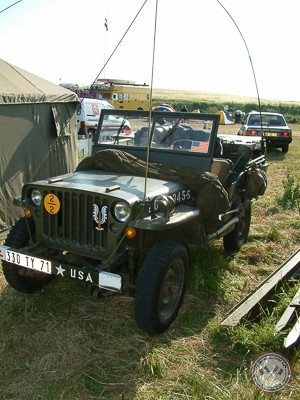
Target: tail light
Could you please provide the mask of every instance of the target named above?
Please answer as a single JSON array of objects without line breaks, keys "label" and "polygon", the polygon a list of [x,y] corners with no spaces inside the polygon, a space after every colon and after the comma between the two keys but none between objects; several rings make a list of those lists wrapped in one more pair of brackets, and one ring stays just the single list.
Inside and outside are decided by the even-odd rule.
[{"label": "tail light", "polygon": [[259,132],[255,130],[246,130],[245,135],[248,136],[258,136],[259,134]]},{"label": "tail light", "polygon": [[126,125],[123,129],[123,133],[127,135],[131,134],[132,132],[132,130],[127,126]]},{"label": "tail light", "polygon": [[85,129],[85,122],[84,121],[80,121],[80,129]]},{"label": "tail light", "polygon": [[282,136],[285,137],[291,137],[292,136],[292,132],[288,132],[286,131],[282,133]]}]

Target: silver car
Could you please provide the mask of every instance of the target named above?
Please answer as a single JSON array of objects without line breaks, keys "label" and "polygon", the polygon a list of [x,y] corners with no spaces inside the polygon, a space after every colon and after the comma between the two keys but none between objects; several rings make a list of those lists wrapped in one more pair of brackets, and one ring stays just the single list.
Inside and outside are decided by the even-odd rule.
[{"label": "silver car", "polygon": [[288,153],[289,145],[292,141],[292,130],[288,125],[283,115],[279,113],[265,112],[260,113],[255,111],[251,111],[247,116],[245,122],[241,126],[237,134],[239,135],[255,137],[260,136],[265,140],[267,147],[281,148],[283,152]]}]

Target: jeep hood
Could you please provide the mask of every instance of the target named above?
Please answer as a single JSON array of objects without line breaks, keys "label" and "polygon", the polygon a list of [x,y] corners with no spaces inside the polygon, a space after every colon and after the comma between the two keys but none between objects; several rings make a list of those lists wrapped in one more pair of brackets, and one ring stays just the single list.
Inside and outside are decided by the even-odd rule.
[{"label": "jeep hood", "polygon": [[[57,191],[58,189],[85,192],[97,193],[109,197],[121,198],[132,204],[137,200],[144,199],[145,181],[145,177],[135,176],[129,174],[95,170],[81,171],[70,174],[63,175],[25,185],[24,190],[28,191],[28,186],[42,188],[51,192],[51,188]],[[146,195],[147,199],[151,199],[158,195],[170,195],[186,188],[183,184],[161,179],[147,178]]]}]

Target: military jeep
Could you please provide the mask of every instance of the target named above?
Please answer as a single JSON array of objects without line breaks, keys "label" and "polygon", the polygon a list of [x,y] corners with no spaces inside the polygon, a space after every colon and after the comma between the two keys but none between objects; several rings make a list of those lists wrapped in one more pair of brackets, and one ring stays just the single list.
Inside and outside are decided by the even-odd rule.
[{"label": "military jeep", "polygon": [[[4,275],[8,283],[18,291],[30,293],[39,290],[56,276],[74,279],[90,284],[95,293],[119,293],[134,296],[135,319],[138,327],[152,335],[164,332],[174,321],[182,303],[188,278],[190,245],[206,248],[214,241],[222,238],[226,250],[238,250],[247,239],[251,220],[251,201],[264,193],[267,185],[264,145],[260,140],[222,135],[218,137],[219,114],[123,110],[102,110],[92,154],[80,162],[75,172],[30,183],[24,185],[21,196],[14,203],[24,209],[24,216],[12,228],[0,250]],[[109,124],[109,120],[119,120],[119,126]]]}]

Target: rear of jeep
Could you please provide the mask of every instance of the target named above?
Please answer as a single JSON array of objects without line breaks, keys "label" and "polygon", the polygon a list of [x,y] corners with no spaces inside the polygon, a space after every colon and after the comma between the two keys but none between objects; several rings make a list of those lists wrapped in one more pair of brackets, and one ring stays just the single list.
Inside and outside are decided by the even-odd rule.
[{"label": "rear of jeep", "polygon": [[[189,265],[188,245],[193,244],[205,247],[209,244],[208,226],[215,222],[214,232],[219,232],[220,214],[224,220],[222,235],[230,234],[239,220],[237,216],[240,212],[238,208],[227,213],[230,206],[226,192],[220,183],[210,173],[213,158],[219,150],[217,142],[218,114],[207,114],[171,113],[115,110],[102,112],[92,155],[81,162],[74,173],[55,177],[24,185],[21,198],[17,202],[24,210],[25,216],[15,224],[0,250],[4,274],[9,284],[19,291],[32,292],[39,290],[55,276],[67,277],[89,284],[96,290],[130,294],[135,296],[135,315],[138,326],[150,334],[161,333],[169,327],[176,317],[184,297]],[[120,123],[118,128],[103,124],[109,113],[119,117]],[[128,134],[123,128],[129,119],[133,133]],[[202,194],[210,188],[208,200]],[[218,203],[212,197],[214,193],[219,197]]]}]

